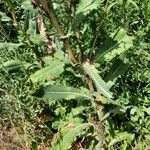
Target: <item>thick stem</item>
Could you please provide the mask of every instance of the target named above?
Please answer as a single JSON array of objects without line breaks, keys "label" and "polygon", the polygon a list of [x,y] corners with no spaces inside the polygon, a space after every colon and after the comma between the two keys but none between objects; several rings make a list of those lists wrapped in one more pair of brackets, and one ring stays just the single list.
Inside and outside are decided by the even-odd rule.
[{"label": "thick stem", "polygon": [[[53,13],[49,10],[47,10],[47,12],[50,18],[51,23],[52,23],[54,28],[56,29],[59,36],[61,37],[65,36],[64,35],[63,31],[62,31],[60,26]],[[77,60],[76,59],[70,46],[69,41],[66,37],[65,39],[62,39],[62,40],[64,44],[64,46],[67,52],[69,57],[74,64],[78,64]]]},{"label": "thick stem", "polygon": [[[44,10],[48,15],[51,22],[53,26],[57,31],[58,34],[60,38],[63,37],[64,37],[64,33],[59,24],[55,16],[51,10],[49,10],[48,4],[47,0],[43,0],[42,2],[38,0],[32,0],[33,4],[34,4]],[[62,38],[63,44],[64,42],[64,46],[66,50],[66,52],[67,52],[70,59],[75,65],[78,65],[79,63],[75,57],[72,49],[69,43],[69,39],[67,38]],[[93,83],[91,79],[85,75],[84,76],[85,80],[91,92],[95,91],[94,90],[94,88]],[[83,75],[84,73],[84,72],[83,68],[79,65],[80,66],[79,69],[80,70]]]}]

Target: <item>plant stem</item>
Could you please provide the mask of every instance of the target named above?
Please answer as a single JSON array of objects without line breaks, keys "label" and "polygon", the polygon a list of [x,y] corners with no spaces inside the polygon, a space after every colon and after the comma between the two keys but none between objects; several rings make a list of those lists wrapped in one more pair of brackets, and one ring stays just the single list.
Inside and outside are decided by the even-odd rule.
[{"label": "plant stem", "polygon": [[[56,29],[57,32],[62,41],[63,41],[64,46],[68,55],[70,59],[73,63],[74,64],[79,66],[79,69],[82,74],[84,74],[84,70],[81,65],[78,65],[79,63],[75,57],[72,49],[69,43],[69,39],[67,38],[62,38],[60,37],[64,37],[65,36],[63,31],[60,26],[53,12],[51,12],[53,11],[49,9],[48,5],[48,1],[46,0],[42,1],[42,2],[38,0],[33,0],[32,2],[36,5],[42,9],[48,14],[50,21],[55,29]],[[94,88],[93,83],[91,79],[85,75],[84,76],[85,80],[91,92],[95,91],[94,90]]]},{"label": "plant stem", "polygon": [[[70,46],[68,38],[66,38],[62,39],[62,40],[64,44],[64,46],[67,52],[70,59],[74,64],[78,64],[78,62],[75,57],[71,47]],[[59,36],[62,37],[64,36],[64,34],[59,25],[58,22],[52,12],[48,10],[48,12],[47,12],[55,29],[56,29]]]}]

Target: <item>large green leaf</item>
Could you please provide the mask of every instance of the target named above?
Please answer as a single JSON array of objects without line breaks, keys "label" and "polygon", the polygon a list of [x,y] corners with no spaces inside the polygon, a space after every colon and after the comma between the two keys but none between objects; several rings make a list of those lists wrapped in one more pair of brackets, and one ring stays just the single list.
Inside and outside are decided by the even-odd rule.
[{"label": "large green leaf", "polygon": [[49,65],[37,71],[33,74],[30,76],[30,80],[31,79],[33,83],[40,82],[38,83],[43,83],[45,81],[49,78],[53,79],[54,78],[58,78],[60,74],[64,71],[64,62],[63,62],[59,60],[55,59],[54,62],[52,59],[49,64]]},{"label": "large green leaf", "polygon": [[92,10],[97,9],[98,9],[98,8],[100,5],[101,1],[99,0],[80,0],[79,4],[78,5],[77,9],[75,13],[76,14],[74,18],[73,19],[70,30],[69,29],[68,35],[69,35],[73,32],[71,31],[76,31],[77,28],[83,20],[87,14],[89,14]]},{"label": "large green leaf", "polygon": [[85,91],[78,89],[77,89],[73,87],[69,87],[62,85],[50,85],[46,86],[40,89],[34,94],[35,96],[45,100],[51,101],[49,102],[58,101],[64,99],[68,100],[77,98],[81,98],[92,99],[92,97],[90,97],[90,95],[88,91],[85,92]]},{"label": "large green leaf", "polygon": [[[65,113],[66,112],[62,112],[66,114],[61,118],[61,117],[54,121],[53,120],[52,127],[52,128],[56,129],[60,129],[64,127],[66,124],[66,122],[70,122],[77,126],[78,125],[79,125],[84,122],[84,119],[81,117],[84,112],[89,109],[89,107],[81,106],[78,107],[78,106],[74,108],[70,108],[70,111]],[[61,110],[64,108],[60,107],[62,108],[58,107],[55,111],[56,115],[59,115]]]},{"label": "large green leaf", "polygon": [[133,45],[133,37],[127,35],[126,31],[123,29],[121,29],[116,33],[111,34],[111,37],[108,37],[108,38],[101,46],[96,52],[95,56],[93,61],[96,62],[100,62],[104,60],[106,61],[110,61],[115,57],[118,55],[120,55],[127,50]]},{"label": "large green leaf", "polygon": [[23,45],[23,43],[13,43],[4,42],[0,43],[0,50],[6,49],[11,50],[17,49],[19,46]]},{"label": "large green leaf", "polygon": [[105,78],[105,81],[110,81],[111,80],[112,81],[118,77],[119,76],[124,74],[127,69],[128,69],[129,65],[128,63],[124,63],[121,59],[115,59],[113,62],[112,67],[111,65],[110,69]]},{"label": "large green leaf", "polygon": [[108,146],[110,148],[117,143],[122,141],[123,144],[123,141],[127,142],[129,146],[130,143],[131,144],[132,141],[134,137],[134,134],[126,133],[128,132],[119,132],[121,133],[117,133],[115,137],[111,140]]},{"label": "large green leaf", "polygon": [[80,2],[77,8],[76,13],[77,14],[82,13],[82,12],[86,15],[87,14],[91,11],[98,8],[101,2],[101,0],[80,0]]},{"label": "large green leaf", "polygon": [[[112,60],[112,59],[118,55],[120,55],[127,50],[132,46],[133,46],[133,38],[132,36],[128,36],[125,30],[124,29],[120,29],[116,35],[115,34],[110,35],[114,37],[114,40],[118,42],[118,46],[116,49],[116,47],[111,51],[107,53],[104,57],[105,60],[108,61]],[[114,36],[115,35],[115,38]]]},{"label": "large green leaf", "polygon": [[21,62],[21,61],[17,59],[15,60],[10,60],[6,62],[4,62],[4,63],[0,65],[0,71],[11,71],[21,69],[26,69],[31,66],[32,66],[32,64],[25,62]]},{"label": "large green leaf", "polygon": [[110,99],[111,97],[112,99],[112,94],[109,90],[109,88],[102,78],[100,76],[97,70],[94,66],[95,65],[92,65],[87,62],[83,64],[83,66],[85,70],[85,71],[90,77],[94,82],[96,86],[98,91],[105,96]]},{"label": "large green leaf", "polygon": [[96,53],[93,60],[95,62],[102,62],[104,60],[104,56],[109,52],[110,52],[114,49],[118,48],[119,43],[111,38],[109,36],[106,41],[101,45],[99,46],[101,47],[96,50]]},{"label": "large green leaf", "polygon": [[89,129],[93,128],[94,127],[90,124],[86,123],[82,124],[81,124],[77,126],[75,126],[72,124],[69,125],[65,127],[58,133],[57,138],[54,138],[54,142],[53,140],[51,149],[54,150],[67,150],[71,148],[73,143],[75,143],[75,141],[79,138],[84,137],[86,137],[84,136],[89,134]]},{"label": "large green leaf", "polygon": [[53,57],[47,56],[43,58],[44,63],[48,66],[52,64],[53,62],[60,61],[61,64],[63,60],[64,65],[65,64],[71,64],[71,62],[68,57],[68,55],[64,53],[61,49],[56,49],[58,50],[54,53]]}]

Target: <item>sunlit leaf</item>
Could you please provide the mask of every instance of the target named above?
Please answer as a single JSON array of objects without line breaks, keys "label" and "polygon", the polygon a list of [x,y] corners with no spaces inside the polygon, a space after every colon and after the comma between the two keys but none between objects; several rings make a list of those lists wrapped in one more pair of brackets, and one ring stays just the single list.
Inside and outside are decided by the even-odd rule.
[{"label": "sunlit leaf", "polygon": [[13,43],[4,42],[0,43],[0,50],[5,50],[3,49],[12,50],[16,49],[22,45],[24,44],[22,43]]},{"label": "sunlit leaf", "polygon": [[53,139],[52,145],[51,149],[54,150],[67,150],[71,148],[72,144],[76,142],[77,138],[82,137],[84,136],[85,138],[85,133],[87,136],[90,132],[89,133],[90,128],[94,128],[93,127],[91,124],[85,123],[83,124],[81,124],[77,126],[75,126],[72,124],[69,125],[63,128],[62,129],[59,133],[58,132],[57,138]]},{"label": "sunlit leaf", "polygon": [[112,146],[121,141],[125,141],[123,140],[127,141],[128,144],[132,144],[131,143],[134,137],[134,134],[132,134],[125,132],[119,132],[121,133],[117,133],[116,135],[111,141],[108,146],[110,149],[111,147]]},{"label": "sunlit leaf", "polygon": [[79,89],[72,87],[70,87],[62,85],[49,85],[47,86],[42,88],[38,90],[37,91],[34,95],[35,95],[40,98],[46,100],[51,101],[49,102],[58,101],[64,99],[68,100],[73,99],[79,98],[92,99],[92,98],[88,92],[85,93],[85,92]]},{"label": "sunlit leaf", "polygon": [[11,21],[11,18],[6,15],[5,13],[1,12],[0,13],[0,20],[5,22],[10,21]]},{"label": "sunlit leaf", "polygon": [[112,66],[111,66],[109,71],[106,75],[105,79],[106,81],[110,81],[111,80],[112,81],[121,75],[123,75],[128,68],[129,66],[129,64],[125,63],[120,59],[115,59],[113,62]]},{"label": "sunlit leaf", "polygon": [[95,65],[92,65],[87,62],[83,64],[83,66],[85,70],[85,71],[90,77],[94,82],[96,86],[98,91],[102,94],[108,98],[112,98],[112,94],[109,90],[109,88],[102,78],[100,76],[97,70],[94,66]]},{"label": "sunlit leaf", "polygon": [[86,16],[88,14],[93,10],[96,9],[98,9],[99,5],[100,7],[101,0],[80,0],[79,4],[78,5],[77,9],[75,13],[76,14],[74,18],[73,19],[70,30],[69,29],[68,35],[70,35],[72,31],[74,32]]},{"label": "sunlit leaf", "polygon": [[25,62],[21,62],[21,61],[17,59],[15,60],[10,60],[6,62],[4,62],[4,63],[0,65],[0,71],[14,71],[20,69],[26,69],[32,65],[32,64]]},{"label": "sunlit leaf", "polygon": [[127,35],[126,31],[124,29],[120,29],[115,35],[115,33],[111,34],[111,39],[110,37],[106,40],[96,52],[96,54],[94,58],[94,62],[100,62],[105,60],[106,61],[110,61],[115,57],[119,55],[119,56],[127,50],[133,45],[133,37]]},{"label": "sunlit leaf", "polygon": [[49,65],[37,71],[33,74],[30,76],[30,80],[31,79],[33,83],[40,82],[38,83],[42,83],[47,80],[48,80],[49,77],[51,79],[58,78],[60,75],[64,70],[64,62],[58,60],[52,61],[54,60],[50,60]]}]

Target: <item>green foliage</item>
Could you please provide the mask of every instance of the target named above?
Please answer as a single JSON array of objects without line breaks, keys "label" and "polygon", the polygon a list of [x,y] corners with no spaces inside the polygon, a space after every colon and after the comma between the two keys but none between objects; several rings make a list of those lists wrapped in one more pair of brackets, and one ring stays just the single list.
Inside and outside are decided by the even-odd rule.
[{"label": "green foliage", "polygon": [[129,145],[131,145],[133,138],[134,140],[134,135],[130,134],[126,132],[121,132],[123,133],[117,133],[117,136],[113,138],[115,139],[110,140],[112,141],[110,142],[108,147],[110,148],[108,149],[114,149],[110,147],[114,147],[112,146],[115,145],[115,144],[120,142],[123,141],[122,145],[121,143],[121,148],[122,150],[126,150],[127,149]]},{"label": "green foliage", "polygon": [[124,63],[121,59],[115,59],[109,70],[109,71],[106,76],[105,79],[107,81],[111,80],[109,81],[115,81],[116,80],[118,76],[120,76],[125,73],[125,71],[129,68],[129,64],[128,63]]},{"label": "green foliage", "polygon": [[22,45],[22,43],[17,43],[19,44],[14,43],[10,43],[4,42],[6,43],[0,43],[0,49],[3,50],[5,49],[9,50],[13,50],[18,48],[18,47]]},{"label": "green foliage", "polygon": [[96,56],[95,54],[94,62],[99,62],[103,60],[108,61],[110,61],[115,57],[122,54],[123,53],[130,48],[133,44],[133,37],[128,36],[125,30],[123,29],[121,29],[114,34],[111,34],[112,39],[111,37],[110,41],[106,40],[106,41],[101,47],[99,52],[98,50]]},{"label": "green foliage", "polygon": [[83,92],[83,88],[82,91],[78,89],[71,87],[64,86],[60,85],[61,86],[57,85],[59,86],[54,85],[50,85],[48,86],[47,86],[39,90],[38,89],[38,93],[34,94],[43,99],[45,99],[51,101],[58,101],[64,99],[68,100],[72,99],[81,98],[91,99],[93,98],[87,95],[89,94],[87,91],[87,94]]},{"label": "green foliage", "polygon": [[26,69],[31,66],[31,64],[24,62],[22,62],[18,60],[11,60],[6,62],[2,64],[1,63],[0,70],[1,71],[12,71],[20,69],[24,69],[22,68]]},{"label": "green foliage", "polygon": [[84,137],[90,135],[90,131],[88,131],[92,129],[89,129],[94,127],[90,124],[84,123],[85,124],[81,124],[77,126],[75,126],[72,124],[67,124],[69,125],[63,128],[62,129],[59,133],[60,134],[55,136],[57,137],[54,137],[54,140],[52,144],[52,150],[58,150],[62,149],[63,150],[67,150],[71,148],[71,146],[77,139],[77,138],[81,137],[79,138]]},{"label": "green foliage", "polygon": [[76,30],[83,21],[85,19],[86,15],[90,13],[91,11],[99,8],[101,2],[99,1],[101,0],[88,0],[84,1],[86,0],[81,0],[79,3],[75,13],[75,17],[73,19],[71,26],[71,28],[68,34],[70,35],[71,34],[70,31],[71,31],[75,32]]},{"label": "green foliage", "polygon": [[95,67],[91,65],[87,62],[84,64],[83,65],[83,66],[86,72],[93,80],[96,86],[98,91],[102,94],[108,98],[112,98],[112,94],[109,90],[109,88],[99,75],[98,72]]},{"label": "green foliage", "polygon": [[38,82],[41,83],[43,82],[41,81],[47,81],[49,77],[50,80],[56,78],[58,78],[60,75],[64,70],[64,62],[62,62],[58,60],[53,60],[55,61],[51,61],[51,64],[37,71],[33,74],[30,76],[31,81],[34,83]]},{"label": "green foliage", "polygon": [[0,1],[0,95],[0,124],[7,130],[12,128],[13,140],[20,139],[15,141],[23,149],[51,149],[55,150],[80,149],[94,150],[105,149],[115,150],[146,149],[150,147],[150,83],[150,50],[149,46],[150,42],[150,0],[116,0],[54,0],[50,1],[46,0],[24,0],[10,1]]}]

